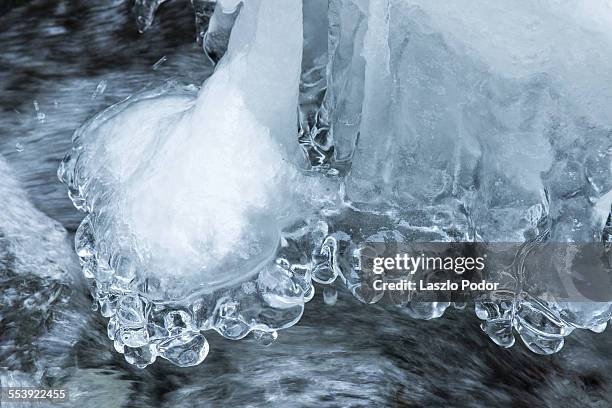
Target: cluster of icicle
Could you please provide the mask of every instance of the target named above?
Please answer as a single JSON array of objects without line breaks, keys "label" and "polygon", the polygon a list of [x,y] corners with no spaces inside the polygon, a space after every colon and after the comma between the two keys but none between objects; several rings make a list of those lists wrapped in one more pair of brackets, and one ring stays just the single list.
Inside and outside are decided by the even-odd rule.
[{"label": "cluster of icicle", "polygon": [[[575,327],[603,331],[612,314],[612,302],[558,303],[539,298],[542,281],[521,262],[539,242],[600,242],[609,249],[612,233],[610,217],[612,140],[609,123],[598,108],[608,95],[552,57],[516,47],[516,64],[509,69],[502,54],[486,51],[515,25],[523,27],[533,13],[522,0],[505,24],[478,33],[469,10],[503,16],[501,6],[464,4],[449,22],[444,5],[421,1],[377,0],[238,0],[194,1],[200,41],[207,55],[217,64],[214,73],[199,87],[170,84],[158,90],[133,96],[92,118],[75,133],[73,147],[58,170],[76,207],[87,213],[75,236],[76,250],[102,314],[109,319],[108,336],[129,362],[143,368],[160,356],[181,367],[201,364],[210,349],[203,332],[211,329],[232,340],[252,334],[265,344],[276,339],[278,330],[295,325],[314,294],[313,282],[330,285],[338,279],[363,303],[378,303],[385,295],[372,289],[372,277],[359,268],[358,250],[365,244],[380,242],[523,242],[517,261],[499,274],[505,289],[474,304],[484,331],[499,345],[511,347],[517,334],[533,352],[554,354]],[[452,302],[421,302],[416,294],[403,293],[387,299],[417,319],[440,318]],[[160,1],[136,1],[139,29],[146,30]],[[543,10],[532,35],[547,37],[557,18]],[[597,29],[589,15],[559,9],[554,12],[572,20],[576,30],[587,23]],[[564,89],[570,79],[577,86]],[[590,48],[579,51],[589,57]]]}]

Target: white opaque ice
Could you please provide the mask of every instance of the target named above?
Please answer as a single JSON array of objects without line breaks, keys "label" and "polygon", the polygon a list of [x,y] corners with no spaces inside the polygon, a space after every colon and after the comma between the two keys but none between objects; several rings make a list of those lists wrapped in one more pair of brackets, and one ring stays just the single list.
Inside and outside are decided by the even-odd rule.
[{"label": "white opaque ice", "polygon": [[220,7],[223,12],[226,13],[230,13],[236,10],[236,9],[240,4],[243,1],[239,0],[218,0],[216,3],[216,7]]},{"label": "white opaque ice", "polygon": [[[86,130],[82,138],[93,179],[108,173],[114,208],[114,240],[128,230],[139,253],[145,253],[146,272],[162,276],[197,275],[199,284],[212,287],[242,278],[274,253],[283,222],[300,211],[293,209],[297,169],[292,163],[297,153],[297,104],[302,47],[302,6],[300,0],[250,0],[243,3],[231,34],[228,50],[214,73],[203,85],[195,99],[188,94],[170,92],[133,102],[94,129]],[[110,210],[94,208],[94,212]]]},{"label": "white opaque ice", "polygon": [[609,102],[612,97],[612,25],[612,3],[607,0],[576,1],[572,0],[550,0],[542,1],[520,0],[511,3],[482,0],[462,0],[446,2],[423,0],[411,0],[406,2],[423,10],[434,28],[445,36],[447,40],[461,43],[468,51],[477,55],[484,63],[497,72],[509,77],[520,77],[546,72],[574,98],[581,102],[578,106],[583,114],[592,115],[598,120],[611,124]]},{"label": "white opaque ice", "polygon": [[[296,134],[297,112],[295,108],[298,95],[303,38],[302,21],[302,6],[300,0],[258,0],[245,2],[232,31],[227,53],[219,65],[218,71],[228,72],[230,84],[240,89],[246,106],[262,125],[268,128],[275,142],[280,143],[288,157],[297,152]],[[200,96],[198,103],[204,101]]]}]

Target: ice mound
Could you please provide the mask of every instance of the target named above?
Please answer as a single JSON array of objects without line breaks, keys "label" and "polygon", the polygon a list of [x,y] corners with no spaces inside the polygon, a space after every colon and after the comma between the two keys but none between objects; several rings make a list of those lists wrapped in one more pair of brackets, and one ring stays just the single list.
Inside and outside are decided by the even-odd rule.
[{"label": "ice mound", "polygon": [[[104,145],[92,150],[93,157],[80,156],[82,161],[87,160],[87,170],[96,169],[97,174],[107,174],[111,185],[119,185],[117,205],[112,211],[116,217],[109,226],[109,234],[116,236],[126,229],[137,239],[138,252],[151,254],[143,267],[164,281],[170,276],[170,281],[196,276],[212,288],[242,277],[248,268],[243,265],[245,259],[264,260],[270,256],[278,240],[279,220],[290,208],[291,198],[281,189],[296,173],[273,140],[267,127],[260,123],[246,107],[242,94],[227,82],[228,74],[221,69],[202,90],[196,103],[192,98],[180,98],[174,95],[163,95],[154,99],[145,99],[131,104],[117,116],[94,129],[87,129],[87,135]],[[128,240],[119,244],[128,244],[120,251],[128,251],[133,242]],[[94,197],[91,201],[94,212],[97,204]],[[223,275],[212,276],[222,268]]]},{"label": "ice mound", "polygon": [[[110,317],[109,335],[129,361],[144,367],[159,355],[183,366],[197,364],[205,358],[209,346],[200,331],[213,328],[228,338],[241,338],[254,329],[260,339],[275,338],[274,330],[296,323],[312,291],[307,264],[302,265],[314,250],[308,247],[326,226],[316,222],[316,208],[335,194],[320,181],[301,172],[297,139],[297,110],[302,47],[302,6],[300,1],[265,0],[241,3],[225,55],[201,89],[171,85],[133,97],[97,115],[75,133],[73,149],[61,165],[58,176],[69,186],[74,205],[88,213],[77,232],[75,243],[86,276],[95,280],[94,294],[105,316]],[[303,236],[309,236],[305,244],[298,244]],[[217,6],[231,7],[227,0]]]},{"label": "ice mound", "polygon": [[[268,23],[257,15],[272,15],[268,3],[246,7],[235,27],[227,56],[195,96],[187,90],[180,93],[170,88],[126,102],[94,120],[77,134],[79,177],[87,182],[77,186],[79,198],[85,201],[88,212],[106,215],[105,232],[111,236],[126,236],[125,240],[108,242],[120,248],[109,248],[110,252],[147,254],[144,260],[138,255],[121,262],[134,263],[161,279],[163,287],[168,288],[179,278],[190,285],[189,276],[195,277],[210,289],[239,280],[274,253],[283,223],[292,222],[290,214],[300,204],[294,199],[295,191],[287,188],[298,175],[291,162],[296,152],[295,133],[297,95],[302,34],[299,14],[278,10],[292,27]],[[277,38],[284,39],[277,49],[268,45]]]}]

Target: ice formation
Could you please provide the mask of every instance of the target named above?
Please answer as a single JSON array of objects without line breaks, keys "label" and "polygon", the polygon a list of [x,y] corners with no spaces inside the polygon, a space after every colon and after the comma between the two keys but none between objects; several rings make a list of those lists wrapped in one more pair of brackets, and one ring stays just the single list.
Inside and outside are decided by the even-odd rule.
[{"label": "ice formation", "polygon": [[[556,352],[574,328],[603,331],[612,314],[612,302],[563,302],[547,299],[541,288],[551,281],[532,260],[546,243],[599,243],[608,254],[612,235],[612,124],[608,113],[612,95],[612,8],[603,0],[577,4],[568,1],[514,2],[511,6],[483,1],[432,2],[413,0],[277,0],[193,2],[203,50],[218,66],[201,88],[172,86],[133,97],[99,114],[75,133],[74,146],[59,171],[76,206],[88,213],[77,233],[76,245],[86,276],[94,280],[94,294],[109,322],[109,337],[131,363],[144,367],[160,356],[182,366],[201,363],[209,349],[202,332],[211,329],[236,340],[253,331],[261,342],[276,338],[276,330],[296,324],[313,292],[312,281],[328,285],[338,278],[364,303],[380,302],[383,293],[372,291],[372,277],[359,268],[355,251],[367,243],[462,242],[513,243],[509,264],[498,266],[504,289],[476,302],[476,312],[486,333],[499,345],[511,347],[517,334],[532,351],[544,354]],[[414,294],[402,294],[389,299],[414,318],[440,318],[451,301],[424,301]],[[326,303],[333,304],[337,294],[329,287],[324,293]],[[161,1],[145,2],[147,13]],[[580,255],[567,250],[564,259]]]},{"label": "ice formation", "polygon": [[[66,283],[71,283],[76,269],[70,267],[74,257],[70,250],[68,234],[60,224],[46,216],[34,207],[27,197],[27,193],[20,187],[17,179],[4,159],[0,155],[0,204],[3,209],[0,213],[0,245],[2,249],[2,257],[0,257],[0,268],[6,280],[17,277],[21,274],[31,274],[50,281]],[[11,303],[9,298],[6,302]]]},{"label": "ice formation", "polygon": [[41,212],[31,201],[16,173],[0,154],[0,249],[0,292],[2,296],[0,307],[1,334],[3,346],[0,350],[0,359],[3,363],[0,372],[0,381],[3,387],[16,386],[40,386],[61,369],[63,360],[71,358],[69,350],[77,341],[87,320],[83,316],[83,310],[88,311],[89,303],[80,284],[78,259],[71,247],[69,234],[60,223]]},{"label": "ice formation", "polygon": [[[350,235],[349,240],[366,242],[382,232],[392,241],[452,241],[525,242],[525,251],[517,256],[527,258],[534,242],[601,242],[604,225],[610,214],[612,140],[609,105],[612,100],[611,37],[608,28],[612,13],[609,4],[598,0],[578,7],[572,2],[516,2],[511,5],[490,2],[352,1],[331,1],[330,82],[324,105],[333,118],[329,136],[337,162],[351,158],[351,171],[345,180],[345,196],[360,213],[375,208],[384,220],[361,236]],[[483,328],[499,345],[512,346],[514,327],[529,348],[540,353],[556,352],[563,344],[563,337],[577,327],[601,331],[612,312],[609,302],[561,304],[538,299],[537,287],[544,277],[518,263],[509,271],[512,283],[498,301],[477,304],[477,315],[485,320]],[[420,310],[408,312],[424,318],[439,316],[448,303],[418,304]],[[355,277],[352,287],[361,290],[367,277]]]},{"label": "ice formation", "polygon": [[[298,320],[306,297],[312,292],[310,280],[284,266],[282,253],[292,240],[291,234],[309,234],[318,224],[302,225],[310,209],[326,198],[322,182],[307,176],[298,168],[296,130],[300,66],[302,50],[302,2],[265,0],[242,4],[225,54],[213,74],[198,91],[173,85],[129,99],[93,118],[74,135],[74,149],[61,166],[59,175],[69,186],[74,205],[89,213],[77,232],[76,245],[86,276],[95,279],[95,293],[104,314],[110,317],[109,334],[128,360],[144,367],[159,355],[181,365],[197,364],[205,357],[208,347],[199,330],[214,328],[229,338],[241,338],[253,330],[269,332]],[[168,300],[192,309],[186,310],[168,305]]]}]

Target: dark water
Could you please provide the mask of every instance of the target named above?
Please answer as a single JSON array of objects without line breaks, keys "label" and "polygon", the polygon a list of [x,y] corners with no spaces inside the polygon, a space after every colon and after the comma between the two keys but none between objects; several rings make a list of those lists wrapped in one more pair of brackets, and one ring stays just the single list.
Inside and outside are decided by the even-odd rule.
[{"label": "dark water", "polygon": [[[74,407],[319,406],[452,406],[607,407],[612,405],[612,336],[609,330],[601,334],[577,332],[569,337],[563,350],[554,356],[536,356],[519,344],[508,350],[494,345],[479,329],[477,319],[466,311],[450,311],[441,319],[420,322],[403,315],[400,309],[363,305],[341,290],[336,306],[324,305],[320,289],[297,326],[281,332],[278,341],[267,348],[249,339],[235,342],[210,334],[211,352],[202,365],[182,370],[160,360],[143,371],[128,365],[108,341],[104,319],[90,308],[90,299],[68,242],[44,233],[53,229],[52,218],[72,233],[82,217],[72,206],[54,173],[69,145],[72,131],[92,114],[138,90],[171,78],[198,84],[212,69],[194,42],[195,33],[189,2],[176,0],[163,5],[153,27],[143,35],[138,34],[126,1],[0,1],[0,154],[8,166],[0,166],[0,318],[0,378],[3,386],[46,384],[69,389]],[[31,218],[20,235],[20,213]],[[168,59],[156,71],[151,66],[165,55]],[[52,276],[41,271],[57,267],[62,273]],[[28,203],[49,217],[36,216]]]}]

